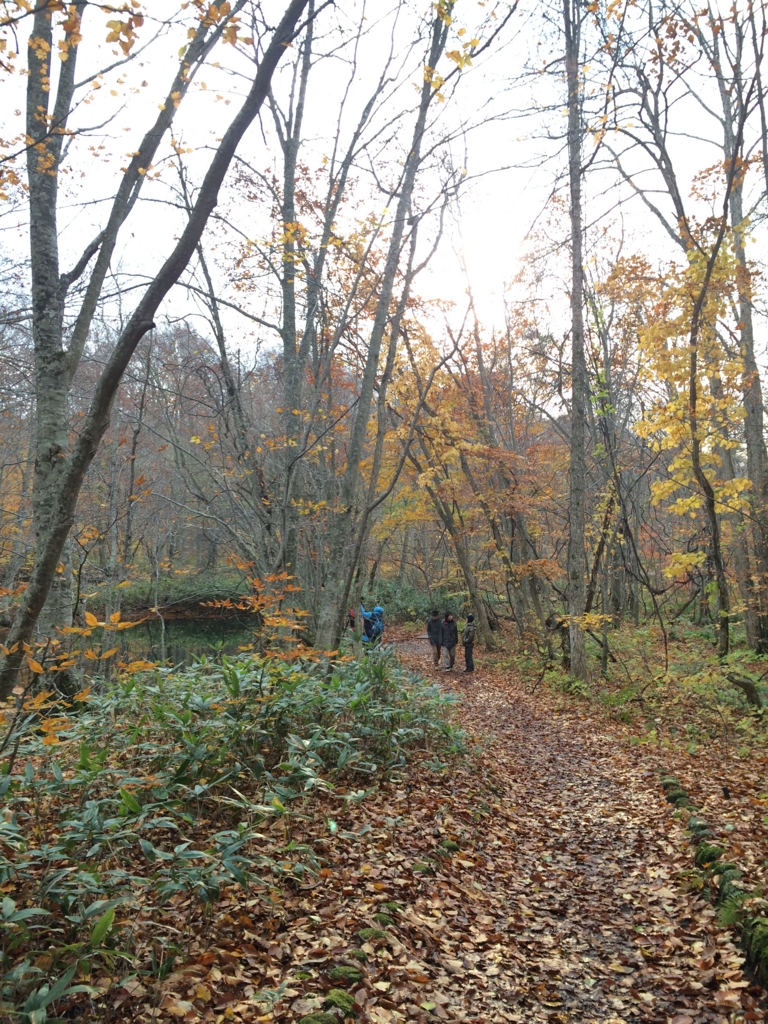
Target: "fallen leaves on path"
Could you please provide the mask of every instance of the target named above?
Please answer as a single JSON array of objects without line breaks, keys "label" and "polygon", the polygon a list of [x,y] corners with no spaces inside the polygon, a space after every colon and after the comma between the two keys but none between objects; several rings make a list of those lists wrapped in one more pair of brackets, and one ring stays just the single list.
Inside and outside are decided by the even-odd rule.
[{"label": "fallen leaves on path", "polygon": [[[111,1020],[292,1021],[344,1002],[345,989],[360,1024],[393,1024],[400,1021],[633,1022],[692,1024],[764,1020],[759,994],[742,972],[743,959],[731,934],[718,926],[713,907],[680,884],[692,863],[682,825],[659,792],[657,765],[574,708],[560,710],[540,695],[527,696],[519,683],[482,671],[463,687],[462,722],[478,742],[472,755],[445,766],[429,755],[381,785],[376,794],[335,819],[332,835],[315,820],[296,841],[312,842],[326,863],[318,880],[291,892],[232,893],[232,904],[203,930],[188,962],[155,989],[124,986]],[[404,649],[403,659],[427,673],[429,655],[417,641]],[[264,1002],[264,989],[273,991],[274,1006]],[[350,836],[368,826],[363,839]]]}]

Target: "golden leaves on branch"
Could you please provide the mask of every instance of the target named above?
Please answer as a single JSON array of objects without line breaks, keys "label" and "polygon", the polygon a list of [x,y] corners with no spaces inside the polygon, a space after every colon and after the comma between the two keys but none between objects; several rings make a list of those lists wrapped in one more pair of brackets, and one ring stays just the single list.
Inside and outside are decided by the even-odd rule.
[{"label": "golden leaves on branch", "polygon": [[133,0],[132,5],[124,4],[120,12],[128,15],[124,20],[112,19],[107,22],[108,33],[105,42],[112,43],[116,42],[125,56],[129,55],[137,40],[136,30],[142,27],[144,22],[144,16],[136,9],[141,7],[137,0]]}]

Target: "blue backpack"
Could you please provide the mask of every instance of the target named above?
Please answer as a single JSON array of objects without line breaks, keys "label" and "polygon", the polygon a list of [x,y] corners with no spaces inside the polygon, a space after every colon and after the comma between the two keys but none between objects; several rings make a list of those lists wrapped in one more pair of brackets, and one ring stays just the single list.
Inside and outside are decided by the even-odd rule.
[{"label": "blue backpack", "polygon": [[376,606],[371,612],[367,612],[361,605],[361,611],[363,619],[362,642],[374,643],[383,635],[384,629],[384,609],[380,606]]},{"label": "blue backpack", "polygon": [[380,606],[375,606],[372,615],[373,620],[372,625],[372,639],[375,640],[379,638],[383,635],[385,623],[384,622],[384,609]]}]

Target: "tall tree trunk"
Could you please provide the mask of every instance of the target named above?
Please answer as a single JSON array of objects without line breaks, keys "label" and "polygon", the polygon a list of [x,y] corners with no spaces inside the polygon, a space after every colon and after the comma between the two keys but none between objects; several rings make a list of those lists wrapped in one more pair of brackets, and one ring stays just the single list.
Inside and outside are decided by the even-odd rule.
[{"label": "tall tree trunk", "polygon": [[[51,528],[51,516],[69,448],[69,378],[63,334],[64,296],[60,273],[57,219],[58,175],[55,171],[59,165],[66,121],[72,99],[78,47],[72,46],[62,64],[54,109],[50,112],[50,83],[53,46],[52,11],[47,3],[40,4],[34,15],[28,46],[28,78],[26,104],[26,135],[36,143],[26,150],[29,191],[30,245],[32,289],[32,323],[35,359],[36,432],[33,495],[33,529],[36,551],[41,549]],[[72,579],[70,543],[67,538],[37,623],[40,636],[54,636],[56,626],[70,626],[72,622]],[[61,126],[60,134],[50,132],[49,111],[53,123]]]},{"label": "tall tree trunk", "polygon": [[[340,488],[340,510],[332,522],[329,549],[329,571],[317,624],[317,641],[324,649],[336,649],[341,635],[347,600],[352,579],[350,556],[359,552],[359,543],[350,554],[349,537],[354,534],[360,501],[361,462],[363,457],[382,345],[393,312],[391,307],[406,225],[411,216],[411,202],[417,174],[421,161],[421,152],[429,109],[437,91],[429,78],[424,76],[415,126],[397,194],[397,203],[370,336],[355,417],[351,428],[346,457],[346,465]],[[428,68],[435,69],[445,47],[450,20],[441,8],[433,19],[429,54],[426,63]],[[395,342],[398,331],[393,330]]]},{"label": "tall tree trunk", "polygon": [[568,150],[572,270],[571,293],[571,362],[572,366],[571,433],[569,480],[569,538],[567,559],[571,676],[588,681],[585,635],[579,620],[584,613],[586,600],[585,502],[586,488],[586,421],[588,394],[588,380],[586,367],[583,311],[584,290],[582,205],[582,162],[581,157],[582,135],[580,65],[581,12],[577,0],[564,0],[565,58],[568,99]]},{"label": "tall tree trunk", "polygon": [[[75,515],[77,501],[84,479],[110,421],[112,403],[125,370],[142,338],[152,327],[157,310],[186,267],[217,203],[220,189],[240,141],[256,117],[268,92],[272,76],[291,39],[309,0],[291,0],[264,51],[249,92],[214,152],[188,222],[168,257],[143,294],[105,364],[94,389],[93,398],[72,451],[63,450],[54,486],[47,472],[46,483],[50,500],[48,528],[40,539],[30,580],[6,642],[9,651],[0,664],[0,700],[11,692],[28,644],[50,593]],[[58,259],[56,244],[56,194],[45,192],[48,175],[40,175],[40,194],[33,206],[30,194],[30,211],[33,239],[38,228],[44,233],[39,254],[39,277],[34,280],[34,317],[42,332],[53,334],[56,319],[61,320],[63,304],[63,284],[55,289],[49,261]],[[28,123],[38,139],[43,121],[36,125],[36,99],[43,110],[47,109],[43,80],[46,72],[32,47],[28,85],[33,97],[28,100]],[[52,372],[64,370],[62,355],[50,342],[44,346],[40,369],[45,387],[53,388]],[[172,96],[158,118],[161,136],[149,132],[147,145],[154,153],[167,126],[165,119],[178,104]],[[116,241],[118,228],[127,214],[130,198],[126,195],[124,209],[116,199],[110,223]],[[63,62],[56,107],[62,94],[62,82],[74,77],[74,55],[70,47],[68,59]],[[50,36],[50,12],[36,12],[39,29]],[[71,100],[71,90],[60,119],[54,110],[54,123],[65,123]],[[68,357],[72,374],[78,349],[71,346]],[[189,67],[183,65],[180,87],[186,90]],[[50,148],[59,144],[62,136],[56,135],[41,145]],[[101,293],[100,281],[92,276],[91,285]],[[135,159],[142,159],[144,143]],[[48,443],[45,437],[38,439],[38,445]],[[34,145],[28,152],[39,152]]]},{"label": "tall tree trunk", "polygon": [[[309,0],[310,18],[302,48],[297,94],[290,99],[291,108],[283,126],[274,101],[270,96],[274,119],[283,154],[282,233],[283,237],[282,268],[282,321],[281,328],[284,368],[283,414],[286,439],[284,451],[285,473],[288,479],[304,427],[302,417],[304,382],[304,361],[301,357],[297,332],[296,274],[302,260],[300,233],[296,215],[296,174],[303,127],[303,118],[312,56],[314,0]],[[294,489],[290,487],[285,490],[282,513],[281,569],[295,575],[298,550],[298,514],[292,495]]]},{"label": "tall tree trunk", "polygon": [[[730,512],[726,517],[731,523],[733,539],[731,547],[732,560],[740,595],[744,605],[744,623],[749,646],[755,649],[760,643],[759,590],[754,584],[754,576],[750,562],[750,554],[748,541],[750,524],[744,521],[740,512]],[[735,463],[733,450],[729,447],[719,444],[717,452],[720,459],[722,480],[728,482],[739,476]],[[715,372],[710,377],[709,386],[712,393],[718,400],[723,398],[722,382]]]},{"label": "tall tree trunk", "polygon": [[701,430],[698,411],[698,381],[699,338],[702,310],[724,231],[724,220],[718,242],[710,258],[706,276],[693,310],[689,349],[689,423],[691,443],[691,458],[694,477],[703,495],[706,516],[709,528],[712,559],[718,595],[717,624],[719,657],[723,657],[728,654],[730,641],[729,619],[730,607],[729,592],[722,551],[720,524],[714,490],[701,462]]},{"label": "tall tree trunk", "polygon": [[135,492],[136,464],[139,437],[142,432],[144,412],[151,371],[152,355],[152,341],[147,345],[144,378],[137,413],[137,418],[132,431],[131,446],[129,456],[129,473],[128,490],[129,500],[126,508],[125,525],[120,571],[120,582],[127,578],[132,557],[133,539],[133,520],[135,503],[129,499]]},{"label": "tall tree trunk", "polygon": [[768,463],[764,435],[763,393],[757,361],[755,357],[751,274],[746,254],[744,236],[747,228],[743,213],[743,185],[740,180],[734,188],[730,203],[731,225],[734,232],[734,252],[738,263],[737,280],[740,327],[740,348],[744,366],[742,381],[742,399],[745,413],[744,432],[747,461],[747,474],[752,484],[751,500],[752,510],[752,521],[746,528],[750,530],[754,557],[754,572],[750,566],[745,544],[743,563],[747,572],[746,585],[748,639],[752,647],[759,653],[768,653]]},{"label": "tall tree trunk", "polygon": [[[740,585],[745,591],[747,607],[745,617],[749,645],[760,653],[768,653],[768,457],[765,444],[762,384],[755,355],[752,276],[746,253],[746,234],[748,227],[743,210],[743,200],[745,169],[739,168],[733,179],[728,210],[734,238],[734,253],[737,263],[736,283],[738,300],[740,352],[744,366],[741,384],[744,410],[744,436],[747,459],[747,474],[752,484],[751,496],[752,520],[745,526],[750,534],[751,546],[743,536],[738,546],[739,573]],[[741,128],[746,114],[745,82],[742,76],[746,58],[743,50],[747,34],[738,23],[736,60],[727,60],[725,67],[719,35],[715,32],[711,43],[706,46],[717,80],[723,114],[723,147],[725,159],[729,162],[740,159]],[[754,76],[761,116],[763,143],[766,137],[760,67],[764,47],[754,36],[756,25],[754,7],[749,3],[747,17],[752,27],[754,52]],[[750,565],[750,546],[755,566]],[[765,169],[766,152],[762,162]]]},{"label": "tall tree trunk", "polygon": [[400,591],[404,583],[406,571],[410,555],[411,539],[411,535],[412,531],[410,527],[406,526],[404,530],[403,542],[401,550],[400,563],[398,572],[397,585],[398,591]]},{"label": "tall tree trunk", "polygon": [[726,167],[727,173],[726,188],[718,231],[708,257],[702,282],[692,307],[689,346],[688,418],[690,431],[692,468],[694,477],[702,492],[710,534],[712,558],[718,594],[718,654],[722,658],[729,653],[730,639],[729,621],[730,605],[728,585],[722,552],[721,535],[715,494],[701,461],[701,428],[698,408],[699,344],[705,305],[714,272],[728,226],[734,192],[738,187],[743,171],[742,164],[743,135],[746,107],[743,103],[739,112],[738,124],[728,145],[730,152]]}]

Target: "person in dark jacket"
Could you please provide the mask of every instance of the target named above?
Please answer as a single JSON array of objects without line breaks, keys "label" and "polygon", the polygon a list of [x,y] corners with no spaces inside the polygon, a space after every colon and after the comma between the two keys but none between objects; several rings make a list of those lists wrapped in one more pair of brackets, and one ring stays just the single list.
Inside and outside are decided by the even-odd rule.
[{"label": "person in dark jacket", "polygon": [[444,668],[449,671],[453,669],[455,662],[456,647],[458,642],[458,628],[451,612],[446,612],[441,627],[441,645],[443,649],[444,657]]},{"label": "person in dark jacket", "polygon": [[436,669],[439,665],[441,648],[442,623],[437,610],[433,610],[431,614],[431,618],[427,620],[426,627],[427,636],[432,648],[433,664]]},{"label": "person in dark jacket", "polygon": [[465,673],[473,673],[475,668],[473,653],[476,634],[476,628],[473,615],[469,613],[462,635],[462,644],[464,649],[465,663]]}]

